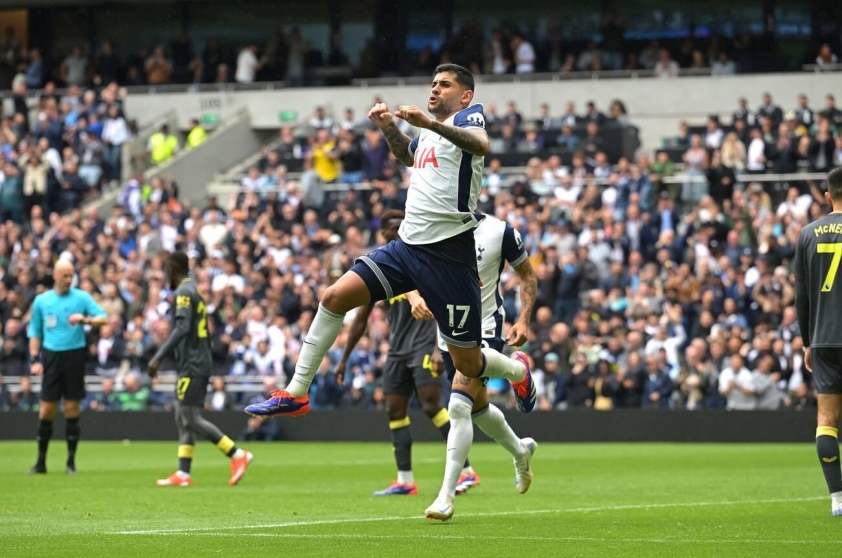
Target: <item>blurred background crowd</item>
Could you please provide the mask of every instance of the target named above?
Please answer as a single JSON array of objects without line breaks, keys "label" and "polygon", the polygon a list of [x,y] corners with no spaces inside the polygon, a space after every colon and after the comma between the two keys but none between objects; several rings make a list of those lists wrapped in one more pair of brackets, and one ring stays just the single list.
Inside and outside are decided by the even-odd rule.
[{"label": "blurred background crowd", "polygon": [[[801,226],[826,213],[820,180],[773,178],[780,173],[825,172],[842,163],[842,114],[829,94],[820,106],[803,96],[781,107],[770,93],[756,100],[739,99],[731,122],[680,123],[678,136],[665,138],[655,156],[627,157],[610,132],[633,121],[620,99],[608,107],[545,104],[536,115],[521,115],[516,103],[484,110],[492,140],[478,210],[498,216],[520,231],[539,278],[539,297],[526,350],[534,359],[540,409],[641,407],[663,409],[800,409],[816,404],[793,307],[792,257]],[[77,265],[76,286],[92,293],[109,314],[109,325],[89,334],[91,393],[85,404],[90,410],[166,410],[172,407],[172,363],[164,364],[162,378],[151,384],[142,372],[169,332],[170,291],[161,264],[169,251],[186,250],[211,317],[215,378],[206,403],[210,410],[238,409],[287,382],[323,290],[350,268],[356,258],[382,242],[379,217],[386,209],[403,208],[410,172],[390,154],[381,134],[349,110],[334,116],[317,106],[307,124],[282,129],[279,137],[242,176],[237,194],[193,206],[179,199],[177,186],[159,177],[147,181],[140,175],[121,186],[119,205],[106,219],[79,204],[120,177],[113,148],[132,133],[123,113],[120,88],[111,84],[97,91],[71,88],[66,96],[43,94],[34,122],[19,110],[3,119],[0,183],[0,373],[21,378],[12,391],[0,381],[0,410],[29,410],[39,405],[28,377],[26,327],[32,298],[50,286],[52,263],[61,257]],[[332,373],[346,340],[343,332],[319,371],[312,392],[313,409],[344,407],[383,409],[381,378],[388,349],[388,328],[382,308],[374,310],[367,333],[350,359],[345,387],[337,386]],[[501,282],[508,319],[519,316],[519,280],[507,269]],[[507,383],[489,382],[493,402],[514,406]]]}]

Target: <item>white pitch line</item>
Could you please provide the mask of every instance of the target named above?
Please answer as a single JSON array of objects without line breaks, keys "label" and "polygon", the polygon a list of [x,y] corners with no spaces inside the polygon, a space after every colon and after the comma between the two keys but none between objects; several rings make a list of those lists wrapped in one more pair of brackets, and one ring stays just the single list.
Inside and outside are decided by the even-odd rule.
[{"label": "white pitch line", "polygon": [[[621,505],[556,509],[520,510],[489,512],[469,512],[457,515],[461,517],[491,517],[515,515],[524,515],[566,513],[581,513],[643,509],[751,505],[802,502],[825,500],[826,496],[813,497],[735,501],[663,503]],[[133,530],[121,531],[105,534],[130,535],[163,535],[236,530],[265,529],[327,525],[353,523],[360,523],[417,520],[425,519],[421,515],[405,516],[373,517],[331,519],[252,525],[147,530]]]},{"label": "white pitch line", "polygon": [[[772,544],[805,545],[842,545],[842,541],[788,540],[754,539],[681,539],[659,538],[617,538],[573,536],[567,537],[493,536],[414,534],[388,535],[354,534],[310,534],[288,533],[245,533],[236,536],[242,537],[295,538],[332,539],[340,538],[351,539],[425,539],[448,540],[513,540],[536,541],[571,542],[635,543],[682,544]],[[204,532],[190,534],[193,536],[231,537],[228,533]]]}]

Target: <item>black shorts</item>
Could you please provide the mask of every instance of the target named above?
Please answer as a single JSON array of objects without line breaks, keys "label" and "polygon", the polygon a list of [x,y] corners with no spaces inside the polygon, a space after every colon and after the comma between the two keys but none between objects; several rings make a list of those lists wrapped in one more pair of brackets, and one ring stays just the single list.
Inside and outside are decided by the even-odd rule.
[{"label": "black shorts", "polygon": [[[444,362],[445,370],[448,382],[452,383],[455,376],[456,370],[449,352],[443,350],[442,354],[442,358]],[[481,348],[489,348],[498,352],[502,353],[505,347],[505,341],[499,338],[491,338],[487,339],[483,339],[481,343]],[[487,384],[489,378],[482,378],[483,385]]]},{"label": "black shorts", "polygon": [[56,402],[61,400],[80,401],[86,398],[85,381],[85,373],[87,357],[87,349],[83,348],[66,351],[51,351],[43,349],[42,353],[44,370],[40,396],[41,401],[50,402]]},{"label": "black shorts", "polygon": [[183,376],[178,378],[176,385],[176,398],[182,405],[204,407],[205,402],[207,395],[207,390],[210,379],[208,376]]},{"label": "black shorts", "polygon": [[417,289],[437,321],[441,335],[447,343],[459,347],[470,348],[479,346],[482,339],[482,311],[480,291],[480,281],[476,265],[460,265],[435,256],[424,250],[398,239],[358,259],[352,270],[364,280],[374,301],[389,299]]},{"label": "black shorts", "polygon": [[399,359],[388,358],[383,376],[383,388],[384,394],[396,394],[411,397],[417,388],[434,384],[441,386],[439,373],[434,373],[430,354],[425,354],[422,358],[414,357]]},{"label": "black shorts", "polygon": [[842,395],[842,348],[836,347],[820,347],[812,349],[812,353],[813,383],[817,392],[821,394]]}]

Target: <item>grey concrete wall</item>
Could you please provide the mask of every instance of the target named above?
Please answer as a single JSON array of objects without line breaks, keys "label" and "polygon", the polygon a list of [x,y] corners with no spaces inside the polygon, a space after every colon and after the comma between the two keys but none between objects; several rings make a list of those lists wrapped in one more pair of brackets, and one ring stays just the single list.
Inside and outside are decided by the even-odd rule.
[{"label": "grey concrete wall", "polygon": [[[226,117],[224,122],[201,145],[188,151],[182,151],[164,164],[149,170],[143,174],[147,180],[155,176],[160,176],[168,181],[174,181],[178,183],[180,199],[194,203],[203,203],[207,196],[207,185],[212,181],[216,174],[228,169],[254,153],[267,141],[272,133],[254,129],[248,111],[241,110]],[[118,199],[121,188],[107,193],[88,205],[97,208],[101,216],[108,216]]]},{"label": "grey concrete wall", "polygon": [[[794,108],[798,93],[807,93],[814,108],[823,107],[825,94],[839,91],[842,81],[840,74],[792,73],[719,77],[685,77],[667,80],[652,78],[515,83],[478,83],[476,102],[496,104],[502,113],[508,100],[515,100],[525,117],[536,116],[539,104],[548,102],[554,114],[560,114],[566,101],[575,101],[578,111],[582,111],[586,102],[591,99],[604,111],[614,99],[623,99],[633,122],[641,127],[643,147],[648,150],[659,147],[662,136],[674,135],[680,118],[702,123],[707,114],[716,114],[729,118],[739,96],[747,96],[752,107],[759,105],[762,93],[768,90],[785,110]],[[179,114],[179,126],[185,127],[190,118],[212,113],[226,117],[244,108],[250,111],[254,128],[277,129],[280,125],[280,111],[295,110],[302,121],[309,117],[315,105],[323,105],[336,117],[340,117],[345,107],[354,108],[357,118],[364,118],[375,96],[380,95],[389,105],[410,104],[425,106],[429,87],[413,85],[402,87],[355,87],[294,89],[235,93],[228,92],[185,94],[135,95],[126,99],[129,113],[143,121],[160,113],[162,107],[172,108]]]}]

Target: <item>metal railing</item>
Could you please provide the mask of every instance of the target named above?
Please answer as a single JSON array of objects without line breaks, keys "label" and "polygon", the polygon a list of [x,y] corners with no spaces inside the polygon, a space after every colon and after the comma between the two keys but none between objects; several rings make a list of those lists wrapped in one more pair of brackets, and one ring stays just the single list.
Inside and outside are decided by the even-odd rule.
[{"label": "metal railing", "polygon": [[[481,74],[475,76],[475,82],[480,83],[498,83],[551,82],[577,80],[624,79],[652,78],[656,76],[655,71],[648,69],[635,70],[576,71],[566,72],[539,72],[519,74]],[[401,86],[414,85],[426,85],[430,83],[430,76],[420,76],[403,76],[372,78],[360,78],[351,80],[351,85],[362,87]],[[710,76],[713,68],[686,68],[679,70],[679,77],[698,76]]]}]

